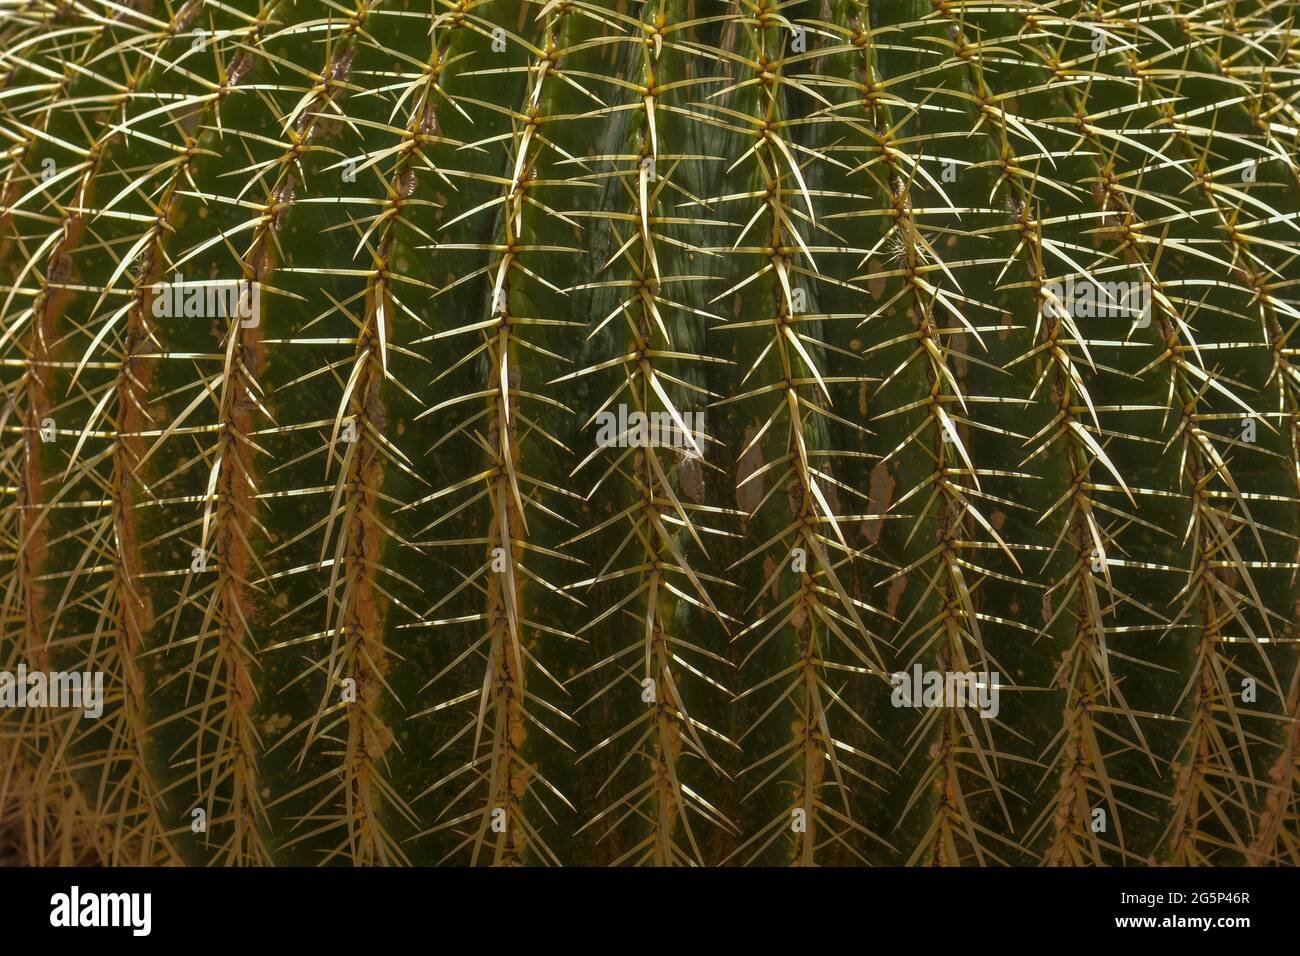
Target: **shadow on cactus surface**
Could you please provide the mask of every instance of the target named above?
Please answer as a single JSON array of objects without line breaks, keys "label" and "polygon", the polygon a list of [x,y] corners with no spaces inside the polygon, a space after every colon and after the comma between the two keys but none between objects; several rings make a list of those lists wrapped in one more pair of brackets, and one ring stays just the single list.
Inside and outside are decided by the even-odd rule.
[{"label": "shadow on cactus surface", "polygon": [[25,864],[1292,865],[1300,861],[1300,678],[1296,648],[1300,377],[1292,335],[1300,318],[1300,6],[1287,0],[870,0],[0,0],[0,282],[3,409],[0,820],[5,858]]}]

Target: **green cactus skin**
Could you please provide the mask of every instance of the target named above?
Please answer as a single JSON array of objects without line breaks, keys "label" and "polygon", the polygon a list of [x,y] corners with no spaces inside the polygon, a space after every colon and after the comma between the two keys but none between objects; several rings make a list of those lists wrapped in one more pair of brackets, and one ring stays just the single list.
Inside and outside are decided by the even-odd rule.
[{"label": "green cactus skin", "polygon": [[[1300,374],[1294,364],[1300,222],[1300,48],[1291,3],[776,0],[225,0],[0,0],[0,265],[4,488],[0,670],[102,671],[107,694],[98,720],[64,708],[0,708],[0,835],[30,865],[1293,865],[1300,862],[1300,662],[1296,657],[1300,523]],[[897,673],[996,672],[997,708],[897,706]],[[1120,282],[1150,296],[1142,316],[1094,315],[1058,295]],[[191,289],[240,289],[253,314],[168,313],[176,275]],[[636,414],[665,427],[660,445],[636,442]]]}]

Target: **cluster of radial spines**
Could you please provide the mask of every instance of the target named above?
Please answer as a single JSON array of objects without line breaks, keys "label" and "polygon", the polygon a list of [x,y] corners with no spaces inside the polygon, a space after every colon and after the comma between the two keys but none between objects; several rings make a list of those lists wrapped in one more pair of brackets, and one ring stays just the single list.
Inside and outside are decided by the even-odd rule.
[{"label": "cluster of radial spines", "polygon": [[[460,496],[445,515],[481,507],[487,534],[473,540],[445,542],[476,547],[475,570],[456,590],[470,586],[482,600],[469,618],[478,634],[466,655],[481,672],[480,690],[464,697],[473,710],[462,735],[472,739],[467,761],[434,783],[428,792],[444,791],[439,828],[453,828],[460,839],[448,858],[462,854],[469,863],[561,862],[542,832],[558,806],[572,812],[572,803],[530,754],[529,736],[539,733],[569,752],[573,749],[548,723],[573,719],[543,697],[567,692],[538,656],[539,641],[578,640],[574,634],[542,620],[538,593],[580,610],[582,603],[535,569],[541,559],[569,557],[546,544],[557,540],[551,528],[574,526],[563,513],[577,496],[542,477],[545,458],[572,455],[544,416],[558,405],[534,373],[535,359],[566,361],[543,344],[546,329],[563,328],[572,336],[574,324],[536,311],[517,288],[535,281],[559,297],[564,291],[535,272],[529,260],[548,254],[571,255],[579,250],[543,239],[556,222],[575,223],[557,209],[572,207],[559,162],[582,163],[564,145],[570,126],[582,118],[561,114],[561,93],[575,88],[601,103],[571,72],[570,59],[582,53],[582,24],[605,20],[599,9],[576,3],[557,10],[541,4],[529,9],[528,30],[522,37],[500,28],[522,59],[515,66],[483,66],[481,74],[515,77],[521,96],[514,105],[463,99],[503,130],[466,145],[504,155],[506,174],[467,174],[489,185],[492,198],[476,206],[450,212],[445,225],[481,223],[491,229],[487,241],[440,245],[484,254],[487,263],[441,288],[439,296],[470,282],[482,284],[483,314],[467,325],[446,324],[432,338],[459,340],[470,334],[480,341],[451,366],[472,362],[486,373],[479,391],[435,405],[431,412],[476,399],[484,405],[452,430],[486,467],[429,497]],[[597,46],[614,40],[604,37],[587,42]]]},{"label": "cluster of radial spines", "polygon": [[[1051,795],[1029,828],[1024,843],[1035,846],[1044,830],[1042,857],[1047,864],[1100,864],[1125,853],[1122,821],[1130,810],[1122,790],[1112,782],[1101,740],[1118,738],[1116,728],[1098,724],[1106,713],[1123,713],[1135,742],[1125,741],[1127,748],[1147,749],[1112,669],[1107,637],[1111,608],[1126,596],[1114,587],[1107,558],[1121,550],[1114,527],[1143,522],[1134,516],[1134,494],[1110,463],[1102,447],[1116,434],[1102,426],[1102,414],[1126,410],[1094,399],[1097,343],[1091,343],[1049,284],[1059,265],[1074,269],[1072,257],[1086,250],[1060,233],[1072,223],[1087,222],[1089,214],[1080,209],[1089,197],[1082,186],[1055,179],[1053,165],[1072,153],[1052,140],[1050,153],[1029,138],[1023,126],[1012,128],[1001,105],[985,110],[1000,171],[998,186],[1010,214],[1008,222],[980,231],[982,235],[1011,234],[1016,244],[1000,275],[1017,272],[1029,278],[1004,285],[1029,289],[1036,314],[1026,351],[1010,365],[1037,364],[1030,399],[1050,399],[1051,418],[1025,442],[1026,461],[1050,461],[1053,454],[1064,454],[1067,485],[1036,521],[1053,535],[1043,571],[1057,571],[1044,583],[1045,632],[1062,625],[1068,639],[1050,686],[1064,690],[1062,726],[1046,749],[1042,788]],[[1038,64],[1012,59],[1001,45],[1006,39],[981,33],[975,41],[959,28],[953,49],[970,70],[980,104],[1004,104],[1033,90],[1009,88],[983,69],[986,61],[1032,67]],[[1070,201],[1063,215],[1045,216],[1039,192],[1047,194],[1048,206],[1064,195]],[[1092,811],[1100,806],[1115,824],[1102,830],[1092,825]],[[1017,155],[1032,146],[1032,155]]]},{"label": "cluster of radial spines", "polygon": [[[1179,453],[1179,490],[1191,504],[1182,540],[1191,552],[1186,578],[1174,601],[1173,625],[1190,628],[1196,636],[1194,668],[1179,701],[1189,721],[1172,768],[1178,781],[1161,853],[1182,864],[1209,863],[1221,855],[1221,847],[1250,845],[1258,786],[1250,737],[1255,708],[1241,701],[1240,678],[1255,674],[1267,694],[1280,702],[1284,695],[1266,648],[1276,637],[1275,625],[1287,621],[1264,603],[1255,581],[1286,565],[1273,559],[1274,548],[1265,538],[1289,539],[1293,533],[1271,527],[1254,516],[1272,496],[1243,490],[1234,476],[1251,467],[1251,457],[1264,450],[1237,439],[1230,424],[1252,409],[1242,398],[1263,384],[1236,380],[1223,366],[1231,350],[1267,348],[1270,342],[1261,334],[1240,336],[1236,308],[1253,294],[1241,281],[1249,272],[1251,258],[1241,237],[1250,233],[1248,204],[1232,212],[1234,222],[1246,211],[1243,232],[1230,231],[1227,256],[1212,249],[1223,241],[1222,232],[1208,245],[1201,238],[1206,207],[1191,210],[1198,228],[1192,237],[1163,245],[1192,252],[1213,266],[1210,283],[1214,292],[1203,292],[1195,281],[1153,281],[1166,295],[1156,296],[1165,349],[1156,361],[1169,375],[1168,416],[1176,425],[1169,444]],[[1183,158],[1203,163],[1189,169],[1189,178],[1204,172],[1207,155],[1230,171],[1234,163],[1220,152],[1236,153],[1234,133],[1189,124],[1183,112],[1149,94],[1145,98],[1160,110]],[[1246,150],[1248,163],[1273,151],[1269,143],[1251,141]],[[1187,77],[1174,75],[1156,92],[1178,96]],[[1223,216],[1223,204],[1212,192],[1205,199],[1217,219]],[[1222,125],[1230,128],[1231,106]]]},{"label": "cluster of radial spines", "polygon": [[[718,88],[707,57],[683,42],[682,3],[654,0],[641,6],[641,19],[617,17],[630,44],[631,79],[611,90],[611,103],[587,117],[608,122],[630,107],[635,110],[624,152],[587,157],[593,179],[604,184],[614,201],[579,214],[593,230],[608,231],[611,256],[592,281],[570,289],[611,305],[597,316],[586,338],[606,347],[598,361],[557,381],[593,377],[613,385],[584,427],[591,436],[597,419],[620,408],[666,423],[644,442],[632,430],[605,436],[575,465],[572,474],[598,506],[607,502],[612,516],[577,534],[569,543],[608,541],[613,547],[593,576],[571,585],[587,593],[602,587],[615,596],[578,631],[579,637],[604,623],[625,640],[571,680],[596,676],[598,689],[577,707],[576,714],[604,699],[627,698],[633,688],[643,704],[625,725],[613,727],[579,758],[580,763],[613,746],[623,754],[599,787],[602,805],[583,825],[597,843],[620,829],[634,834],[614,864],[700,865],[706,862],[697,833],[700,821],[737,833],[737,827],[710,800],[706,786],[724,773],[710,750],[738,746],[687,704],[701,686],[714,713],[733,693],[706,672],[727,659],[708,635],[724,633],[728,625],[709,592],[726,582],[699,567],[725,532],[710,523],[725,510],[701,502],[707,441],[689,409],[717,396],[699,384],[699,363],[718,361],[689,351],[690,327],[721,319],[694,305],[706,276],[673,274],[670,267],[681,259],[684,230],[714,225],[708,218],[676,211],[696,198],[682,182],[693,165],[721,163],[722,158],[681,153],[669,128],[677,128],[682,102],[694,92]],[[683,622],[701,615],[718,623],[689,631]],[[685,63],[699,62],[703,74],[687,78]]]},{"label": "cluster of radial spines", "polygon": [[[154,321],[161,381],[177,364],[200,377],[193,387],[149,403],[153,420],[138,470],[165,490],[146,514],[182,542],[181,555],[194,558],[179,569],[164,559],[164,541],[156,543],[162,585],[154,595],[158,625],[154,649],[173,668],[158,686],[183,685],[182,709],[159,719],[161,728],[182,728],[169,760],[179,773],[170,790],[183,821],[193,808],[206,814],[206,829],[194,840],[199,858],[218,865],[262,865],[271,861],[269,810],[260,764],[269,743],[258,726],[264,637],[254,625],[263,614],[268,575],[265,502],[273,464],[265,450],[277,428],[260,375],[273,348],[262,325],[232,318],[217,329],[190,327],[167,319]],[[246,284],[241,296],[270,298],[277,286],[276,269],[285,256],[274,233],[291,212],[301,175],[297,152],[317,133],[313,116],[292,114],[289,103],[320,109],[338,93],[324,81],[349,23],[343,15],[319,21],[285,3],[267,1],[249,9],[203,53],[215,60],[216,78],[181,128],[189,161],[165,210],[167,228],[146,281],[159,284],[189,272]],[[278,57],[287,29],[326,33],[318,74],[305,65],[268,89],[258,89],[255,78]],[[283,114],[269,115],[270,102],[280,97],[289,115],[276,130],[283,138],[253,139],[251,122],[231,124],[228,117],[248,108],[262,125],[278,124]],[[234,219],[227,242],[184,228],[195,216],[228,216]],[[216,155],[225,148],[248,157],[249,177],[240,183],[221,176]]]},{"label": "cluster of radial spines", "polygon": [[[922,583],[906,603],[910,610],[887,629],[902,664],[929,661],[942,669],[1006,671],[991,654],[989,631],[1018,623],[997,618],[982,608],[980,590],[992,567],[990,554],[1003,554],[1009,566],[999,579],[1024,584],[1018,553],[1029,549],[1002,536],[987,515],[1017,506],[991,492],[988,483],[1015,473],[987,467],[974,452],[981,437],[1010,434],[980,417],[977,410],[1019,401],[1004,392],[972,392],[962,369],[984,362],[985,337],[997,329],[983,319],[997,309],[963,292],[962,275],[988,262],[971,256],[969,247],[947,262],[942,248],[956,246],[964,217],[977,219],[999,211],[949,197],[916,149],[922,139],[947,162],[952,134],[923,122],[920,136],[909,125],[907,89],[881,77],[869,37],[893,33],[901,42],[890,47],[919,55],[919,69],[908,77],[924,92],[941,85],[942,74],[953,65],[927,50],[946,41],[946,30],[923,23],[900,26],[872,24],[861,9],[848,36],[856,60],[852,96],[833,110],[838,122],[855,124],[865,139],[856,174],[883,209],[859,208],[842,216],[860,219],[884,214],[885,227],[868,252],[873,271],[854,280],[884,286],[881,304],[868,310],[867,327],[874,328],[901,307],[912,321],[912,331],[866,348],[885,356],[888,373],[873,393],[874,422],[903,416],[902,441],[886,443],[881,466],[897,469],[901,483],[890,504],[891,513],[907,520],[906,542],[914,548],[883,582],[902,586],[915,577]],[[910,860],[948,864],[997,861],[1015,843],[980,825],[970,803],[977,791],[993,797],[1002,826],[1009,822],[997,764],[1002,754],[986,722],[972,723],[959,713],[936,711],[923,719],[906,745],[907,761],[920,755],[921,770],[906,807],[930,816]],[[907,469],[900,463],[911,452],[921,463]],[[967,176],[979,166],[961,158]]]},{"label": "cluster of radial spines", "polygon": [[[428,368],[408,330],[430,328],[413,303],[434,291],[423,270],[410,269],[403,235],[431,238],[420,222],[437,204],[415,195],[420,176],[446,175],[433,153],[463,144],[440,134],[438,112],[457,105],[444,91],[444,69],[454,41],[475,28],[470,5],[427,16],[427,30],[410,50],[393,45],[409,26],[397,11],[378,5],[364,21],[353,20],[356,48],[346,53],[348,67],[332,78],[349,93],[326,104],[361,140],[324,147],[330,155],[311,174],[327,183],[342,182],[337,197],[327,185],[312,199],[331,221],[325,230],[352,252],[352,269],[300,257],[279,270],[289,278],[337,277],[345,281],[338,296],[327,290],[308,306],[323,309],[311,325],[342,330],[344,335],[292,338],[275,344],[320,356],[289,386],[307,393],[332,380],[337,397],[323,420],[321,406],[306,402],[310,420],[290,426],[312,436],[300,460],[323,460],[325,485],[302,490],[328,499],[327,513],[296,537],[276,547],[289,569],[278,576],[313,581],[323,599],[295,611],[298,632],[265,649],[268,653],[315,645],[300,677],[321,673],[314,712],[281,739],[297,741],[298,765],[316,767],[290,796],[305,793],[308,810],[293,820],[293,843],[326,838],[321,863],[338,859],[360,865],[410,863],[404,836],[423,823],[392,779],[391,759],[399,753],[394,724],[408,707],[389,680],[398,655],[386,643],[392,633],[425,624],[424,607],[433,601],[422,581],[413,580],[393,559],[415,551],[408,519],[417,502],[393,494],[391,477],[421,489],[430,484],[418,474],[420,449],[411,448],[391,406],[407,400],[419,410],[426,406],[411,371]],[[365,87],[378,81],[385,96],[375,96]],[[308,764],[313,752],[326,758]]]},{"label": "cluster of radial spines", "polygon": [[[967,164],[969,173],[982,168],[997,171],[989,197],[995,204],[996,225],[972,230],[970,235],[987,238],[1010,237],[1015,243],[997,275],[1004,289],[1026,289],[1029,298],[1020,305],[1036,314],[1017,329],[1028,349],[1007,364],[1008,371],[1036,363],[1026,400],[1043,402],[1051,413],[1040,427],[1022,436],[1025,451],[1019,472],[1001,474],[1022,481],[1037,477],[1033,464],[1063,453],[1069,483],[1036,522],[1052,530],[1048,547],[1008,543],[1021,553],[1042,551],[1041,567],[1016,568],[1022,587],[1043,587],[1044,632],[1067,625],[1068,642],[1050,686],[1065,690],[1062,725],[1044,754],[1042,789],[1049,797],[1018,843],[1017,853],[1044,844],[1043,859],[1049,863],[1102,862],[1101,851],[1109,839],[1089,826],[1090,809],[1099,805],[1118,820],[1120,808],[1096,744],[1095,713],[1116,692],[1106,660],[1104,606],[1113,587],[1105,564],[1097,557],[1111,552],[1110,504],[1097,500],[1101,489],[1090,475],[1104,438],[1098,405],[1087,390],[1092,358],[1086,338],[1047,284],[1058,263],[1070,264],[1072,242],[1053,233],[1079,216],[1073,213],[1047,218],[1042,209],[1064,195],[1075,208],[1085,193],[1078,185],[1053,178],[1057,161],[1069,155],[1069,149],[1044,146],[1008,106],[1031,91],[1011,87],[985,64],[1033,67],[1006,47],[1009,37],[992,34],[973,16],[973,22],[959,21],[938,42],[952,53],[946,64],[964,69],[968,83],[963,89],[939,89],[935,93],[969,105],[975,130],[987,138],[989,160]],[[1113,828],[1122,847],[1122,829]],[[1052,834],[1039,843],[1042,830]],[[1041,572],[1056,572],[1044,580]]]},{"label": "cluster of radial spines", "polygon": [[[737,493],[749,539],[733,567],[751,567],[759,592],[746,596],[746,615],[769,588],[780,597],[735,635],[750,684],[740,698],[755,697],[759,716],[746,735],[769,723],[776,749],[746,758],[739,778],[747,799],[763,789],[778,792],[776,816],[758,821],[729,859],[750,863],[784,843],[788,860],[813,864],[823,848],[835,846],[865,860],[854,844],[884,841],[855,816],[850,795],[873,757],[848,742],[848,729],[863,722],[842,697],[846,684],[867,674],[884,675],[879,639],[864,622],[873,608],[846,586],[845,570],[865,557],[847,542],[844,527],[869,515],[842,513],[839,501],[866,501],[868,496],[849,479],[856,453],[826,444],[833,424],[861,434],[861,428],[833,409],[830,386],[865,384],[865,375],[832,376],[826,370],[826,356],[839,348],[825,339],[832,324],[850,316],[819,313],[814,303],[825,286],[860,292],[821,264],[855,252],[817,217],[821,191],[809,186],[810,167],[831,162],[821,149],[809,143],[812,123],[788,111],[827,102],[802,73],[812,61],[792,43],[795,10],[762,3],[736,5],[726,29],[736,39],[724,58],[732,72],[731,82],[691,107],[695,118],[737,145],[717,192],[700,200],[740,224],[727,245],[709,249],[728,263],[725,287],[709,301],[710,308],[736,313],[715,329],[719,341],[740,341],[733,391],[713,404],[734,414],[755,416],[735,454]],[[789,719],[789,738],[779,729]]]},{"label": "cluster of radial spines", "polygon": [[[1178,863],[1213,863],[1223,845],[1256,847],[1260,843],[1252,813],[1259,789],[1249,725],[1268,713],[1239,702],[1238,678],[1251,675],[1265,686],[1265,697],[1285,706],[1291,701],[1268,651],[1294,616],[1265,601],[1256,578],[1288,573],[1294,582],[1296,563],[1275,559],[1285,547],[1294,550],[1296,531],[1257,516],[1272,504],[1295,500],[1286,494],[1244,490],[1236,476],[1257,465],[1260,454],[1294,466],[1294,436],[1284,444],[1289,456],[1238,438],[1237,421],[1254,422],[1270,431],[1294,425],[1295,394],[1277,381],[1285,360],[1279,353],[1278,308],[1288,308],[1269,286],[1298,255],[1296,217],[1279,214],[1258,191],[1228,187],[1226,180],[1241,167],[1282,166],[1286,190],[1295,196],[1296,162],[1264,122],[1256,91],[1224,71],[1223,36],[1199,31],[1185,19],[1176,34],[1221,88],[1234,94],[1227,109],[1250,130],[1244,143],[1231,131],[1218,132],[1218,123],[1204,125],[1199,110],[1157,103],[1193,180],[1201,202],[1196,222],[1214,236],[1200,256],[1215,262],[1214,287],[1224,293],[1215,312],[1223,320],[1242,320],[1206,346],[1195,343],[1196,324],[1166,346],[1167,355],[1182,345],[1184,392],[1196,398],[1184,404],[1184,421],[1177,434],[1194,509],[1185,537],[1196,542],[1198,558],[1177,598],[1179,618],[1201,615],[1195,690],[1184,691],[1194,712],[1177,761],[1180,789],[1169,828],[1168,855]],[[1266,378],[1240,382],[1221,367],[1234,350],[1268,350],[1275,359]],[[1257,415],[1241,394],[1265,395],[1271,391],[1282,401],[1281,413]],[[1176,286],[1170,297],[1197,320],[1205,299]],[[1177,97],[1191,78],[1179,75],[1167,80],[1168,91]],[[1201,832],[1226,820],[1227,839]],[[1185,357],[1200,353],[1200,366]],[[1283,754],[1295,744],[1284,737]]]},{"label": "cluster of radial spines", "polygon": [[[273,502],[300,492],[278,486],[277,472],[285,463],[266,453],[303,428],[302,422],[278,420],[260,376],[284,344],[268,336],[262,307],[277,295],[290,257],[279,235],[310,188],[305,169],[328,114],[348,89],[348,72],[373,3],[324,14],[271,2],[254,6],[215,52],[219,82],[186,126],[187,148],[208,147],[196,170],[187,169],[173,209],[155,281],[166,281],[173,272],[200,271],[243,286],[257,321],[233,320],[217,331],[169,323],[159,334],[163,360],[191,365],[201,376],[196,393],[176,405],[154,400],[175,417],[157,427],[146,456],[158,462],[160,484],[200,494],[175,493],[156,502],[159,523],[173,527],[195,558],[188,568],[164,570],[161,577],[180,580],[171,591],[180,601],[161,610],[162,632],[156,652],[178,668],[163,684],[185,684],[184,709],[161,723],[187,726],[171,758],[180,775],[172,787],[175,804],[205,811],[206,829],[196,841],[201,858],[221,865],[270,863],[273,801],[261,768],[272,744],[293,744],[304,728],[295,724],[278,741],[266,740],[262,726],[260,674],[277,649],[257,627],[278,613],[267,596],[295,574],[277,563],[278,551],[267,532]],[[387,860],[370,801],[358,800],[340,818],[347,829],[339,850],[358,862]],[[319,37],[315,65],[288,66],[280,82],[262,85],[263,71],[288,63],[283,46],[299,36]],[[184,228],[196,217],[232,217],[225,242]],[[238,182],[223,174],[214,146],[247,156],[247,179]],[[287,818],[279,845],[291,849],[298,840],[293,825],[314,822],[311,809],[301,819]],[[229,116],[244,109],[245,123],[230,125]],[[369,698],[363,696],[356,712],[364,715]],[[319,724],[307,721],[308,743]]]}]

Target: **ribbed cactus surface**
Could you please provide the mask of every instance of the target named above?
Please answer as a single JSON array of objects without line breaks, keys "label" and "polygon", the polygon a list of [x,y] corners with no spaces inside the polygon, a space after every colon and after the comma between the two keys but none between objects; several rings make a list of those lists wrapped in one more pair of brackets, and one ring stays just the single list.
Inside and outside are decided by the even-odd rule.
[{"label": "ribbed cactus surface", "polygon": [[[1291,336],[1300,320],[1300,7],[1288,0],[783,0],[0,0],[0,469],[0,840],[29,864],[1214,865],[1300,863],[1300,671],[1297,667],[1300,370]],[[98,707],[36,700],[32,674],[102,677]]]}]

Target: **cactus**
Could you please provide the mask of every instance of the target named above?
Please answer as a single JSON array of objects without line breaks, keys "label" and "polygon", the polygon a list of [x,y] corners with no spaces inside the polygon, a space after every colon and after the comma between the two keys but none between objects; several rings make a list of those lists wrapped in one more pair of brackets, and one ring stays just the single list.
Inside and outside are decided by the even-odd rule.
[{"label": "cactus", "polygon": [[[874,0],[326,0],[0,0],[0,292],[3,296],[3,623],[0,652],[0,850],[32,865],[859,865],[1259,865],[1300,863],[1300,668],[1296,653],[1300,374],[1292,364],[1300,203],[1296,8],[1291,2]],[[33,673],[101,675],[100,706],[32,700]]]}]

